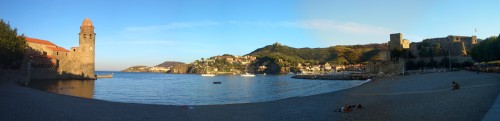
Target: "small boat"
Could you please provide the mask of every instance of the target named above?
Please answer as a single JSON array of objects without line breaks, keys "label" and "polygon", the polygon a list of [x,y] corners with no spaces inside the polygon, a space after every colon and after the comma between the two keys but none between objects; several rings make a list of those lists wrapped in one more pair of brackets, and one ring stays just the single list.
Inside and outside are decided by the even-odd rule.
[{"label": "small boat", "polygon": [[213,84],[221,84],[223,82],[213,82]]},{"label": "small boat", "polygon": [[254,77],[255,75],[254,74],[246,73],[245,74],[241,74],[241,76],[248,77]]},{"label": "small boat", "polygon": [[201,74],[201,76],[203,76],[212,77],[216,75],[212,74]]}]

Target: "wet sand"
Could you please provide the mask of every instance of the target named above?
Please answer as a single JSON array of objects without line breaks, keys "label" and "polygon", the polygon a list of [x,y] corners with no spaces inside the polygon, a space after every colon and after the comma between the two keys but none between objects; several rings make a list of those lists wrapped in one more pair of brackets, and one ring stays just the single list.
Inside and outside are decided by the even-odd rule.
[{"label": "wet sand", "polygon": [[[456,72],[435,73],[416,75],[402,76],[391,79],[377,79],[354,88],[328,93],[311,96],[291,98],[267,102],[239,104],[195,106],[176,106],[120,103],[67,96],[49,93],[8,83],[0,84],[0,120],[103,120],[206,120],[210,121],[233,120],[241,121],[270,120],[302,120],[306,121],[315,120],[406,120],[445,120],[466,121],[481,120],[496,99],[500,88],[500,74],[489,74],[460,71]],[[333,112],[339,107],[345,104],[362,104],[365,108],[359,111],[347,113]],[[461,90],[450,91],[452,81],[457,81],[461,86]]]}]

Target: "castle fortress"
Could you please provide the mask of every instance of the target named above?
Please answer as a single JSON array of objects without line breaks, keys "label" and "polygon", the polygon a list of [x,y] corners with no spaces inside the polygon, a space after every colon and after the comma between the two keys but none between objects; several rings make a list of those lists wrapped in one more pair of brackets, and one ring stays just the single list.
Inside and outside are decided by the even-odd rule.
[{"label": "castle fortress", "polygon": [[437,56],[442,56],[446,55],[453,56],[468,56],[468,52],[477,44],[477,37],[475,36],[456,36],[450,35],[446,37],[425,39],[421,42],[415,42],[409,43],[409,41],[405,39],[402,39],[403,35],[400,33],[390,34],[390,40],[388,44],[390,50],[399,49],[409,49],[412,55],[419,57],[420,55],[420,51],[423,49],[430,51],[430,47],[426,47],[422,48],[422,44],[424,43],[433,44],[439,44],[441,47],[440,53],[443,53],[443,55],[434,55]]},{"label": "castle fortress", "polygon": [[73,47],[69,50],[58,46],[49,41],[33,38],[26,37],[26,41],[29,47],[26,55],[29,59],[29,71],[31,79],[96,79],[94,71],[95,69],[95,38],[94,27],[90,19],[86,18],[83,22],[80,28],[79,39],[79,47]]},{"label": "castle fortress", "polygon": [[[472,61],[472,59],[467,53],[477,44],[477,40],[476,36],[456,36],[450,35],[446,37],[425,39],[421,42],[414,42],[410,43],[408,39],[403,39],[403,35],[400,33],[390,34],[390,39],[387,43],[389,51],[380,53],[381,60],[375,62],[369,63],[366,67],[366,72],[371,73],[401,73],[405,71],[405,66],[407,61],[411,61],[415,62],[419,61],[430,62],[431,60],[440,61],[444,58],[449,58],[449,60],[453,62],[460,63],[467,61]],[[391,55],[392,50],[400,50],[407,53],[404,53],[407,57],[402,56],[397,59],[393,59]],[[439,50],[432,50],[432,46],[436,45],[440,45]],[[430,54],[431,53],[436,53],[433,51],[438,51],[436,55]]]}]

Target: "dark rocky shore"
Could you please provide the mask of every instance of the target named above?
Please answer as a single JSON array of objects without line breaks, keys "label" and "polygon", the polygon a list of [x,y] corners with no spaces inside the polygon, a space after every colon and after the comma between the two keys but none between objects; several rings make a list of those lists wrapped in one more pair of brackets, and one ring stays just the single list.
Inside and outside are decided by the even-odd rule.
[{"label": "dark rocky shore", "polygon": [[321,80],[365,80],[370,79],[375,77],[375,76],[367,74],[338,74],[334,75],[324,74],[313,74],[309,75],[295,75],[290,78],[303,79]]},{"label": "dark rocky shore", "polygon": [[[219,121],[238,121],[284,120],[288,121],[299,120],[307,121],[318,120],[348,120],[385,121],[418,120],[441,121],[445,120],[462,121],[474,121],[481,120],[497,97],[500,86],[500,74],[476,74],[472,72],[459,71],[458,72],[433,73],[416,75],[400,76],[394,78],[376,79],[354,88],[328,93],[311,96],[291,98],[267,102],[255,103],[221,105],[187,106],[154,105],[142,104],[120,103],[54,94],[16,85],[12,83],[0,83],[0,120],[5,121],[39,120],[43,121],[52,120],[80,120],[84,121],[93,120],[173,120],[177,121],[190,120]],[[337,108],[346,104],[362,104],[365,108],[358,111],[346,113],[334,112]],[[461,86],[460,90],[450,91],[451,81],[457,81]],[[9,75],[0,75],[4,78]]]}]

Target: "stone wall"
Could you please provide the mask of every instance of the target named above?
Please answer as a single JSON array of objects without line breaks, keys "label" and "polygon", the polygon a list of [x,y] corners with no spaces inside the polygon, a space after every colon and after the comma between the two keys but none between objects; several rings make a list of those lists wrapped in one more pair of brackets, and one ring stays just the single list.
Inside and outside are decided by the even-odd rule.
[{"label": "stone wall", "polygon": [[375,74],[382,73],[388,74],[389,73],[404,73],[405,63],[404,59],[400,59],[400,60],[396,62],[388,61],[384,61],[372,62],[368,64],[367,64],[366,68],[366,72]]},{"label": "stone wall", "polygon": [[[446,55],[448,54],[447,51],[451,51],[448,53],[452,55],[450,56],[467,56],[468,54],[467,52],[471,50],[477,43],[477,39],[475,35],[470,37],[466,36],[454,36],[450,35],[450,36],[439,38],[435,38],[425,39],[421,42],[427,42],[432,44],[434,43],[438,43],[440,44],[442,48],[442,52]],[[418,56],[418,46],[420,46],[420,42],[416,42],[418,43],[413,43],[410,47],[411,52],[416,56]]]}]

